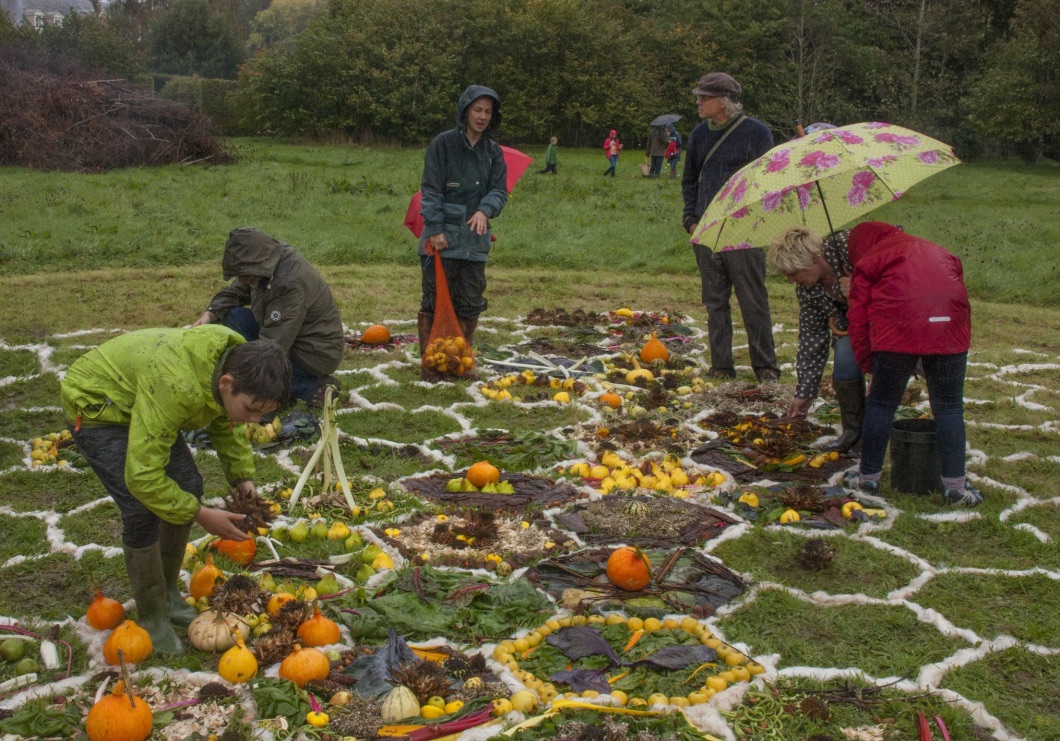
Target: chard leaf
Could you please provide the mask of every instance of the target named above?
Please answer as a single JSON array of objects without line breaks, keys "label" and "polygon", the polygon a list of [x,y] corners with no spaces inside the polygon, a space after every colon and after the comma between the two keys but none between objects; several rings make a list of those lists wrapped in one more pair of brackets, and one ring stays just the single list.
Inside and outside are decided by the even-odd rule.
[{"label": "chard leaf", "polygon": [[609,694],[611,689],[606,676],[607,669],[576,669],[557,672],[550,676],[550,682],[568,684],[574,692],[580,692],[587,690],[595,690],[603,694]]},{"label": "chard leaf", "polygon": [[657,669],[672,670],[682,669],[694,664],[700,664],[714,661],[717,657],[716,651],[709,646],[671,646],[663,648],[646,658],[638,661],[625,663],[626,666],[649,666]]},{"label": "chard leaf", "polygon": [[561,651],[566,657],[572,661],[588,656],[597,655],[605,656],[615,664],[620,662],[619,658],[609,643],[602,637],[597,629],[586,625],[563,628],[557,632],[550,634],[546,639],[547,643]]}]

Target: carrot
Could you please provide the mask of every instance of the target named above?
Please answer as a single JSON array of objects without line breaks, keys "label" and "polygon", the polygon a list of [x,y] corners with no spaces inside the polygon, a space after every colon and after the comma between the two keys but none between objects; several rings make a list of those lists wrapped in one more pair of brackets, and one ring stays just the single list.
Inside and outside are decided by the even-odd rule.
[{"label": "carrot", "polygon": [[622,652],[624,653],[629,651],[640,639],[644,635],[645,631],[641,629],[634,632],[627,643],[624,647]]}]

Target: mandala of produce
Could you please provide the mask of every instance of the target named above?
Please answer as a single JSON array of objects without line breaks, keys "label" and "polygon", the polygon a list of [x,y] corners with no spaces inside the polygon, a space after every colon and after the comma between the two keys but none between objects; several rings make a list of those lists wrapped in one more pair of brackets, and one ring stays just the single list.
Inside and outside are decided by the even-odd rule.
[{"label": "mandala of produce", "polygon": [[700,434],[681,425],[680,420],[668,414],[656,415],[642,411],[632,419],[605,419],[603,423],[585,423],[575,427],[575,434],[581,441],[593,446],[605,444],[611,449],[627,451],[637,455],[662,449],[682,454],[699,446],[705,439]]},{"label": "mandala of produce", "polygon": [[687,547],[671,550],[638,550],[648,561],[648,577],[643,588],[630,590],[613,582],[608,565],[616,549],[608,548],[590,548],[568,555],[544,560],[529,568],[526,574],[529,581],[549,594],[564,609],[598,614],[610,610],[622,610],[641,617],[659,617],[672,613],[688,614],[697,617],[707,617],[745,591],[747,584],[740,576],[717,561]]},{"label": "mandala of produce", "polygon": [[805,482],[766,486],[740,487],[720,494],[719,499],[733,507],[734,511],[746,520],[760,524],[775,524],[794,525],[819,529],[841,529],[850,528],[871,519],[883,520],[887,516],[885,510],[866,506],[851,496],[840,486],[821,487]]},{"label": "mandala of produce", "polygon": [[660,459],[656,456],[649,456],[634,464],[628,462],[605,443],[594,461],[581,461],[559,470],[560,475],[567,475],[579,479],[586,484],[600,490],[602,494],[652,491],[682,499],[686,499],[725,483],[725,476],[715,471],[704,473],[692,467],[686,468],[675,454],[669,453]]},{"label": "mandala of produce", "polygon": [[483,568],[507,577],[515,569],[554,553],[568,552],[577,546],[566,534],[550,527],[546,519],[540,517],[528,519],[518,515],[498,514],[490,509],[466,509],[451,514],[419,515],[393,527],[375,531],[413,563],[429,563],[435,566],[456,566],[466,568]]},{"label": "mandala of produce", "polygon": [[665,619],[629,617],[613,613],[609,615],[578,616],[548,621],[523,637],[501,642],[493,651],[493,658],[548,703],[561,693],[590,698],[605,694],[615,695],[621,704],[637,708],[664,702],[678,707],[706,703],[715,694],[738,682],[744,682],[764,671],[764,667],[717,638],[695,617]]},{"label": "mandala of produce", "polygon": [[[459,482],[467,479],[467,471],[451,473],[439,473],[421,477],[406,478],[401,483],[409,492],[426,498],[447,508],[481,508],[499,511],[521,513],[528,508],[543,509],[555,507],[585,497],[586,493],[565,482],[558,482],[548,478],[520,473],[505,473],[503,480],[512,485],[512,493],[493,493],[479,490],[459,491]],[[456,486],[452,484],[454,480],[458,482]]]},{"label": "mandala of produce", "polygon": [[587,543],[633,543],[641,546],[665,547],[675,545],[700,545],[713,538],[738,521],[718,510],[667,496],[639,496],[610,497],[576,504],[554,517],[555,522]]}]

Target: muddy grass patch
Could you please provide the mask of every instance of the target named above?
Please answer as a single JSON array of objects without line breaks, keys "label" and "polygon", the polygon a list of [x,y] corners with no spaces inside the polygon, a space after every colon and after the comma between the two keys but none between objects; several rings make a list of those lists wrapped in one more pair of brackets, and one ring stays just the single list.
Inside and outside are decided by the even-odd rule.
[{"label": "muddy grass patch", "polygon": [[779,590],[765,590],[757,599],[721,621],[726,640],[747,642],[753,653],[781,653],[780,666],[841,667],[859,668],[874,677],[899,676],[914,679],[922,666],[940,661],[968,644],[960,640],[943,636],[932,626],[919,621],[913,612],[903,607],[864,605],[824,607],[807,603]]},{"label": "muddy grass patch", "polygon": [[555,406],[550,404],[537,406],[517,407],[505,402],[491,402],[481,407],[470,407],[462,409],[461,413],[470,419],[476,428],[506,429],[513,434],[546,431],[569,427],[587,419],[589,415],[588,411],[572,405]]},{"label": "muddy grass patch", "polygon": [[0,480],[4,487],[4,504],[16,511],[42,511],[52,510],[64,512],[104,497],[108,496],[98,478],[93,474],[79,474],[54,468],[43,471],[18,470],[5,474]]},{"label": "muddy grass patch", "polygon": [[[425,470],[441,467],[438,462],[422,454],[419,448],[413,445],[393,446],[376,443],[363,444],[345,441],[340,444],[340,453],[344,468],[348,476],[373,476],[387,481],[416,473]],[[305,466],[312,451],[301,450],[291,456],[299,466]]]},{"label": "muddy grass patch", "polygon": [[66,515],[60,518],[58,525],[64,532],[65,540],[77,545],[99,544],[106,546],[119,546],[121,542],[122,522],[119,510],[112,500],[107,499],[99,502],[96,506],[73,515]]},{"label": "muddy grass patch", "polygon": [[0,541],[0,565],[15,556],[21,555],[28,556],[41,555],[50,551],[46,537],[46,525],[43,521],[35,517],[15,517],[0,514],[0,528],[5,534]]},{"label": "muddy grass patch", "polygon": [[577,453],[577,446],[575,442],[554,434],[530,432],[514,435],[505,430],[483,429],[475,436],[457,439],[436,440],[430,446],[456,458],[455,467],[463,468],[481,460],[488,460],[503,471],[527,471],[549,467],[557,462],[575,457]]},{"label": "muddy grass patch", "polygon": [[[13,409],[4,409],[0,419],[0,436],[7,437],[12,439],[29,441],[46,433],[66,429],[66,422],[62,411],[56,408],[48,410],[28,411]],[[58,404],[58,400],[53,400],[52,404]]]},{"label": "muddy grass patch", "polygon": [[[231,489],[226,479],[218,456],[203,450],[195,451],[195,462],[204,480],[205,497],[210,498],[227,494]],[[283,481],[295,482],[297,475],[280,467],[273,457],[256,454],[254,458],[256,472],[254,478],[257,485]]]},{"label": "muddy grass patch", "polygon": [[[874,598],[883,598],[892,591],[906,584],[920,573],[920,569],[904,559],[860,542],[837,536],[819,538],[834,549],[831,561],[818,570],[807,568],[798,557],[812,537],[781,531],[756,529],[738,539],[721,544],[712,554],[737,571],[751,575],[756,581],[776,581],[812,593],[818,591],[834,594],[862,593]],[[873,564],[871,569],[864,568],[867,563]]]},{"label": "muddy grass patch", "polygon": [[25,454],[21,446],[12,443],[4,442],[0,442],[0,470],[4,470],[14,466],[18,466],[23,465],[23,459]]},{"label": "muddy grass patch", "polygon": [[40,373],[40,366],[35,353],[27,350],[14,350],[0,349],[0,378],[11,376],[20,377],[32,375]]},{"label": "muddy grass patch", "polygon": [[98,551],[91,551],[76,560],[67,555],[55,554],[17,564],[4,570],[4,577],[0,582],[0,614],[14,617],[30,615],[48,620],[62,620],[70,616],[83,616],[98,586],[110,597],[125,602],[130,596],[126,572],[122,558],[105,559]]},{"label": "muddy grass patch", "polygon": [[1013,525],[1025,523],[1042,531],[1054,541],[1060,538],[1060,504],[1053,502],[1048,502],[1032,506],[1022,510],[1011,517],[1008,522]]},{"label": "muddy grass patch", "polygon": [[577,504],[554,517],[557,524],[579,536],[585,542],[594,544],[619,542],[644,546],[700,545],[720,534],[736,520],[716,510],[671,497],[633,496],[611,496],[596,500]]},{"label": "muddy grass patch", "polygon": [[63,367],[67,367],[91,349],[90,347],[68,347],[66,348],[58,348],[50,355],[50,362],[54,365]]},{"label": "muddy grass patch", "polygon": [[438,384],[427,386],[411,384],[393,385],[384,385],[380,384],[359,390],[358,393],[372,404],[387,403],[396,404],[409,411],[424,406],[446,408],[452,405],[470,400],[466,390],[463,386],[451,384]]},{"label": "muddy grass patch", "polygon": [[401,443],[419,443],[460,430],[460,425],[453,417],[438,411],[400,412],[389,410],[356,410],[338,416],[337,421],[339,427],[346,433],[361,438],[386,440]]},{"label": "muddy grass patch", "polygon": [[29,408],[38,407],[58,406],[60,402],[60,387],[58,379],[54,374],[47,373],[33,378],[15,381],[0,387],[0,406]]}]

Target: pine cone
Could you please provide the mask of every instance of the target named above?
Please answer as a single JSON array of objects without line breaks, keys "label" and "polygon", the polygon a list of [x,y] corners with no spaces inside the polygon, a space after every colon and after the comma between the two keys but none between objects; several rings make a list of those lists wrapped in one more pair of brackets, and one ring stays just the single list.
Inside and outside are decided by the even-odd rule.
[{"label": "pine cone", "polygon": [[227,581],[218,585],[209,601],[212,608],[226,612],[232,612],[239,615],[244,615],[261,612],[267,601],[268,593],[264,590],[252,579],[246,576],[237,574]]},{"label": "pine cone", "polygon": [[809,570],[821,570],[827,568],[831,563],[836,552],[836,546],[822,538],[812,538],[807,540],[796,558],[799,564]]},{"label": "pine cone", "polygon": [[253,647],[255,655],[262,666],[267,666],[281,661],[289,655],[293,648],[293,638],[291,634],[284,631],[277,631],[273,629],[256,640]]},{"label": "pine cone", "polygon": [[785,508],[814,513],[821,513],[827,510],[829,506],[825,500],[823,491],[819,488],[809,484],[802,483],[777,491],[776,498]]},{"label": "pine cone", "polygon": [[421,704],[425,704],[431,697],[439,696],[444,698],[451,694],[450,681],[443,667],[433,662],[423,660],[411,661],[391,670],[391,678],[386,681],[395,686],[404,686],[408,688],[414,693]]},{"label": "pine cone", "polygon": [[247,517],[241,527],[245,530],[256,532],[258,528],[268,528],[276,517],[272,512],[272,505],[260,497],[256,492],[248,493],[235,489],[224,497],[225,507],[228,511],[243,514]]}]

